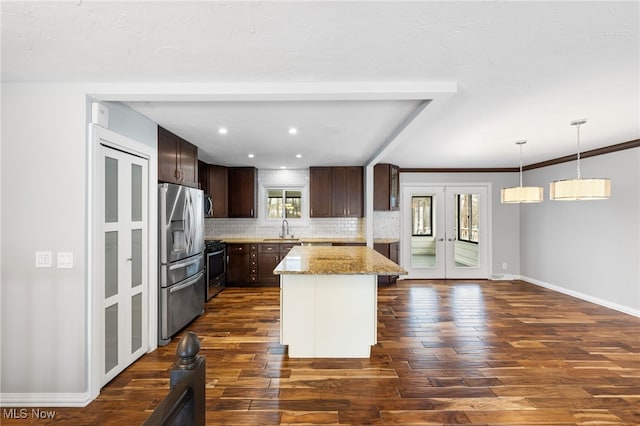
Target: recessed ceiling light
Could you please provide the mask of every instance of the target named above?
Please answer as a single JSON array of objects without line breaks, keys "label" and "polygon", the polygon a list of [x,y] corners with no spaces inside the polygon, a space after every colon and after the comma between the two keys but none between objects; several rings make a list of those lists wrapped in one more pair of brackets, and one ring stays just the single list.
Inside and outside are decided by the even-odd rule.
[{"label": "recessed ceiling light", "polygon": [[221,127],[218,129],[218,133],[221,134],[227,134],[228,132],[227,128],[223,127]]},{"label": "recessed ceiling light", "polygon": [[286,169],[286,166],[280,166],[280,169]]},{"label": "recessed ceiling light", "polygon": [[296,154],[296,158],[302,158],[302,154]]},{"label": "recessed ceiling light", "polygon": [[291,127],[290,129],[289,127],[288,133],[292,135],[297,134],[297,129],[293,127]]},{"label": "recessed ceiling light", "polygon": [[255,157],[254,154],[250,154],[252,153],[248,154],[249,159],[250,158],[254,158]]}]

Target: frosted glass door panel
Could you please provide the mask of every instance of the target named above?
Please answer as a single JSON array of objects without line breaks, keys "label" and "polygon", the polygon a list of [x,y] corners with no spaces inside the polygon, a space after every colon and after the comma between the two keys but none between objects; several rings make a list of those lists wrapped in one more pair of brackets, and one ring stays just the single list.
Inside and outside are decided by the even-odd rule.
[{"label": "frosted glass door panel", "polygon": [[142,187],[142,166],[135,164],[131,164],[131,221],[142,221],[142,206],[143,202],[142,195],[143,192]]},{"label": "frosted glass door panel", "polygon": [[109,373],[112,369],[118,365],[118,305],[114,304],[105,309],[105,339],[106,343],[105,350],[105,374]]},{"label": "frosted glass door panel", "polygon": [[118,231],[110,231],[105,233],[104,237],[105,245],[104,259],[105,281],[105,298],[112,297],[118,293],[118,248]]},{"label": "frosted glass door panel", "polygon": [[131,288],[136,287],[142,284],[142,229],[133,229],[131,233]]},{"label": "frosted glass door panel", "polygon": [[142,346],[143,327],[142,314],[142,294],[138,293],[132,297],[131,304],[131,353],[134,353],[139,350]]},{"label": "frosted glass door panel", "polygon": [[105,201],[105,222],[110,223],[118,221],[118,160],[114,158],[105,157],[105,183],[104,187]]}]

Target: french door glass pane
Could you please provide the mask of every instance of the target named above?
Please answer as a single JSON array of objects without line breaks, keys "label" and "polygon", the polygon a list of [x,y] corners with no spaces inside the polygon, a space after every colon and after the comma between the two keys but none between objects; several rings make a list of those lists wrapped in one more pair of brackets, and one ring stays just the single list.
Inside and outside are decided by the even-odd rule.
[{"label": "french door glass pane", "polygon": [[456,239],[454,247],[455,266],[463,268],[479,266],[478,225],[479,221],[478,208],[479,198],[477,194],[455,194],[456,204]]},{"label": "french door glass pane", "polygon": [[131,314],[131,352],[132,354],[142,347],[142,294],[138,293],[132,297],[131,304],[132,311]]},{"label": "french door glass pane", "polygon": [[109,223],[118,222],[118,160],[110,157],[105,157],[105,222]]},{"label": "french door glass pane", "polygon": [[133,229],[131,232],[131,288],[138,286],[142,284],[142,229]]},{"label": "french door glass pane", "polygon": [[108,373],[112,369],[118,365],[118,303],[105,308],[105,373]]},{"label": "french door glass pane", "polygon": [[136,164],[132,164],[131,167],[131,221],[142,221],[142,167]]},{"label": "french door glass pane", "polygon": [[436,259],[436,244],[434,230],[433,210],[434,197],[431,195],[422,195],[420,196],[412,196],[412,213],[411,264],[413,268],[432,268],[437,266]]},{"label": "french door glass pane", "polygon": [[108,298],[117,294],[118,294],[118,232],[116,231],[105,232],[105,257],[104,261],[105,275],[105,298]]}]

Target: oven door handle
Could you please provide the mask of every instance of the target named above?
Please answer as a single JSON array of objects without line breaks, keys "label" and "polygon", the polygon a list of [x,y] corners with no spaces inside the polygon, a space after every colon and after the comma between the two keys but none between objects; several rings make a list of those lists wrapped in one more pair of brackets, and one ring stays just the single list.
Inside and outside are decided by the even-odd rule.
[{"label": "oven door handle", "polygon": [[202,259],[198,258],[194,259],[189,261],[178,263],[173,264],[169,266],[169,270],[173,270],[185,267],[196,263],[202,261]]},{"label": "oven door handle", "polygon": [[213,252],[209,252],[208,251],[207,256],[212,256],[220,254],[223,254],[225,250],[223,249]]},{"label": "oven door handle", "polygon": [[202,277],[204,273],[204,272],[201,271],[193,278],[182,284],[173,286],[169,288],[169,293],[173,293],[175,292],[191,286],[197,283]]}]

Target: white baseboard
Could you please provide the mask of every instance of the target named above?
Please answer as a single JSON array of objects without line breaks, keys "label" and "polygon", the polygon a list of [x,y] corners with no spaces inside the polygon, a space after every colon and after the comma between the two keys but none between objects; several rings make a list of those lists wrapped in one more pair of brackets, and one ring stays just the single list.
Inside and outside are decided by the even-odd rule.
[{"label": "white baseboard", "polygon": [[625,306],[619,304],[586,294],[568,289],[541,281],[536,279],[524,276],[518,276],[517,279],[555,291],[602,306],[627,314],[637,317],[640,317],[640,310]]},{"label": "white baseboard", "polygon": [[511,274],[505,274],[507,273],[501,274],[497,274],[493,273],[495,274],[491,274],[490,280],[499,281],[512,281],[517,278],[517,277]]},{"label": "white baseboard", "polygon": [[86,407],[92,400],[89,392],[83,393],[0,393],[0,406],[5,407]]}]

